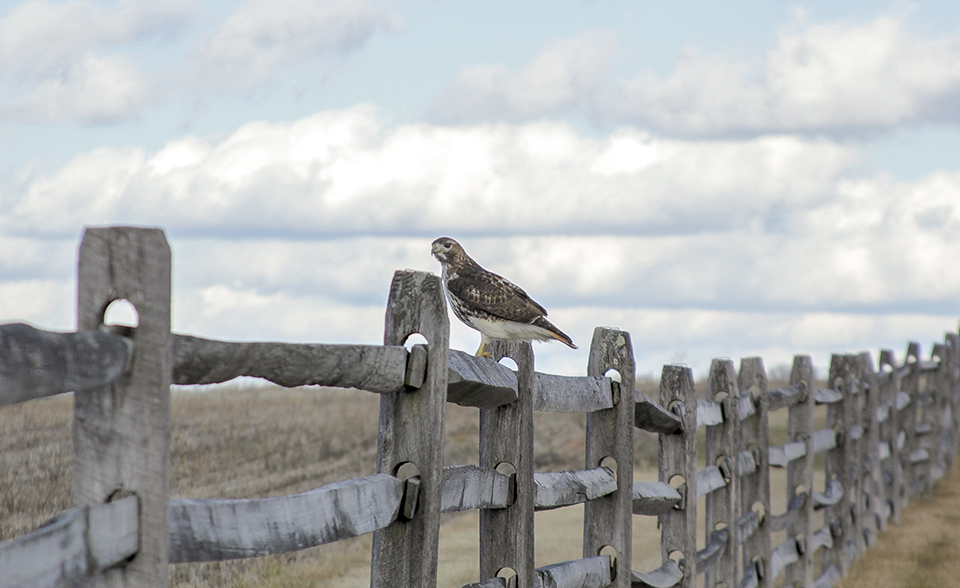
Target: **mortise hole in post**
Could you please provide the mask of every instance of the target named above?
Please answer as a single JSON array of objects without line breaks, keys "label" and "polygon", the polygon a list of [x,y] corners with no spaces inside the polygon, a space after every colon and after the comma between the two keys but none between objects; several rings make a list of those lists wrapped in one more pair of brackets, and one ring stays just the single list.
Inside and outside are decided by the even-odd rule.
[{"label": "mortise hole in post", "polygon": [[495,468],[496,471],[504,475],[510,476],[515,475],[517,471],[514,465],[509,462],[504,461],[499,463]]},{"label": "mortise hole in post", "polygon": [[600,461],[598,465],[609,469],[613,472],[616,478],[618,470],[616,460],[610,456],[604,456]]},{"label": "mortise hole in post", "polygon": [[404,462],[397,465],[394,470],[394,476],[402,481],[405,481],[411,478],[420,476],[420,472],[417,466],[411,462]]},{"label": "mortise hole in post", "polygon": [[505,356],[497,362],[507,367],[513,371],[518,371],[518,366],[515,359]]},{"label": "mortise hole in post", "polygon": [[101,324],[106,327],[105,331],[126,336],[132,336],[132,331],[139,326],[139,314],[135,307],[129,300],[121,298],[112,301],[104,308],[101,320]]},{"label": "mortise hole in post", "polygon": [[681,570],[684,570],[685,560],[684,553],[679,550],[673,550],[668,555],[668,559],[676,563]]},{"label": "mortise hole in post", "polygon": [[755,501],[751,507],[752,511],[757,513],[758,521],[761,523],[765,520],[765,510],[764,506],[762,502],[757,501],[756,503]]},{"label": "mortise hole in post", "polygon": [[728,391],[722,390],[715,393],[713,400],[718,403],[722,403],[729,395]]},{"label": "mortise hole in post", "polygon": [[726,529],[728,527],[727,523],[723,522],[717,522],[714,526],[714,531],[718,531]]},{"label": "mortise hole in post", "polygon": [[794,491],[793,495],[796,496],[807,493],[807,490],[805,486],[801,485],[798,485],[794,487]]},{"label": "mortise hole in post", "polygon": [[509,567],[505,567],[498,570],[496,576],[498,578],[502,578],[506,587],[509,588],[517,588],[517,575],[514,569]]},{"label": "mortise hole in post", "polygon": [[420,333],[413,333],[408,336],[404,342],[403,346],[409,351],[416,345],[421,344],[426,345],[430,342]]},{"label": "mortise hole in post", "polygon": [[613,546],[608,544],[601,547],[597,552],[598,556],[610,556],[610,568],[611,580],[615,580],[617,567],[617,562],[618,552]]},{"label": "mortise hole in post", "polygon": [[615,369],[611,368],[604,373],[603,376],[609,378],[613,381],[618,383],[622,383],[622,377],[619,371]]}]

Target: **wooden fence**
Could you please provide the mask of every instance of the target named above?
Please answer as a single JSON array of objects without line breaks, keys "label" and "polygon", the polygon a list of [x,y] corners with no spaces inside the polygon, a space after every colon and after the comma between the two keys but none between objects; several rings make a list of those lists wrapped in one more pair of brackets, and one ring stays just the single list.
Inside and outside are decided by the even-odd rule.
[{"label": "wooden fence", "polygon": [[[706,399],[695,399],[692,371],[686,366],[664,366],[658,400],[635,391],[635,364],[629,332],[597,327],[591,343],[586,377],[566,377],[536,372],[531,345],[498,342],[488,347],[496,359],[512,357],[518,370],[448,348],[448,319],[439,278],[410,270],[395,273],[389,297],[383,346],[221,342],[170,333],[170,251],[161,230],[118,227],[86,230],[79,253],[78,331],[55,334],[20,324],[0,325],[0,406],[75,391],[74,507],[31,534],[0,543],[0,586],[167,586],[169,562],[203,562],[291,551],[374,532],[371,587],[432,587],[436,584],[440,513],[480,509],[480,582],[469,587],[692,587],[703,573],[706,586],[768,587],[783,573],[787,584],[821,588],[833,585],[915,495],[926,492],[951,465],[957,447],[960,340],[951,332],[926,361],[912,343],[902,364],[883,351],[876,370],[869,354],[832,356],[827,389],[816,388],[809,356],[795,357],[789,386],[770,391],[761,358],[713,361]],[[305,493],[273,498],[194,500],[169,498],[170,384],[209,384],[243,375],[265,378],[282,386],[322,385],[355,388],[381,394],[377,474],[330,484]],[[533,413],[537,411],[587,412],[586,457],[583,471],[533,473]],[[536,568],[534,560],[534,511],[584,503],[583,559]],[[442,465],[445,402],[480,408],[479,465]],[[662,567],[635,572],[631,564],[633,516],[659,516]],[[633,483],[634,427],[659,433],[659,482]],[[117,298],[131,301],[139,315],[135,330],[103,327],[105,307]],[[787,509],[771,513],[770,468],[786,468]],[[768,414],[788,410],[787,443],[770,446]],[[815,428],[814,408],[827,404],[826,426]],[[705,427],[705,457],[697,456],[697,429]],[[407,349],[403,345],[414,332],[429,342]],[[705,526],[705,547],[697,550],[698,523]],[[697,514],[697,498],[705,497],[703,518]],[[824,481],[815,489],[818,466]]]}]

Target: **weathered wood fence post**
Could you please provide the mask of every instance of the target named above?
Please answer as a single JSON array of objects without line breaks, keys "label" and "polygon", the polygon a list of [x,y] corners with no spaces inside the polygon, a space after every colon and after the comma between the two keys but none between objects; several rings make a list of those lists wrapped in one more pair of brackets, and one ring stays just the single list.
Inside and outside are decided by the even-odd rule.
[{"label": "weathered wood fence post", "polygon": [[726,530],[727,536],[726,547],[714,565],[705,572],[705,586],[714,586],[720,583],[730,587],[738,585],[739,565],[738,524],[740,516],[740,477],[739,456],[741,423],[740,416],[740,397],[737,372],[731,360],[713,359],[708,380],[708,398],[721,404],[722,423],[707,428],[705,442],[706,466],[718,466],[726,485],[707,494],[705,505],[705,535],[709,544],[713,534]]},{"label": "weathered wood fence post", "polygon": [[861,502],[862,513],[861,526],[865,550],[874,543],[881,528],[885,526],[887,515],[885,488],[882,477],[880,446],[880,425],[877,411],[879,404],[879,387],[876,373],[874,372],[872,356],[865,351],[857,356],[858,363],[857,370],[862,398],[861,411],[861,421],[864,431],[861,443],[861,457],[860,464],[863,469],[860,486],[863,498]]},{"label": "weathered wood fence post", "polygon": [[[660,385],[660,405],[682,418],[683,431],[675,435],[658,434],[659,481],[676,486],[681,495],[680,507],[658,515],[661,529],[661,555],[665,564],[677,551],[682,562],[683,579],[676,585],[682,588],[694,588],[697,584],[697,453],[696,448],[697,412],[692,371],[689,367],[680,365],[667,365],[663,368]],[[677,475],[683,479],[679,485],[672,483]]]},{"label": "weathered wood fence post", "polygon": [[879,359],[880,377],[879,375],[880,399],[885,407],[886,417],[880,426],[881,453],[881,463],[886,463],[884,470],[885,495],[890,509],[889,520],[894,524],[899,524],[902,510],[905,505],[906,496],[903,481],[903,462],[901,452],[903,436],[899,426],[901,406],[900,400],[902,377],[896,365],[896,360],[892,350],[882,350]]},{"label": "weathered wood fence post", "polygon": [[824,551],[823,570],[835,565],[845,576],[858,553],[855,541],[855,526],[859,524],[856,503],[859,498],[858,486],[859,468],[857,462],[860,456],[855,452],[857,445],[853,432],[857,386],[853,356],[834,354],[831,359],[828,380],[830,386],[841,393],[843,400],[828,405],[827,426],[837,434],[837,444],[826,454],[825,473],[828,484],[833,479],[839,480],[844,492],[837,503],[826,507],[824,518],[830,526],[834,545]]},{"label": "weathered wood fence post", "polygon": [[381,395],[378,450],[378,473],[397,475],[404,464],[412,464],[420,473],[406,482],[400,516],[396,522],[375,532],[371,566],[371,587],[385,588],[398,586],[432,588],[436,586],[438,553],[445,417],[448,369],[449,326],[441,280],[432,274],[407,270],[394,273],[385,320],[384,345],[403,345],[411,334],[418,333],[427,339],[426,372],[421,386]]},{"label": "weathered wood fence post", "polygon": [[135,494],[139,501],[139,549],[132,561],[93,580],[97,586],[164,587],[168,585],[168,516],[170,473],[170,386],[172,374],[172,341],[170,333],[171,262],[170,250],[162,230],[124,227],[86,229],[79,251],[78,286],[78,331],[93,331],[102,328],[106,308],[113,301],[126,298],[138,312],[138,326],[130,332],[133,343],[133,354],[127,373],[113,384],[75,393],[73,498],[76,505],[106,503]]},{"label": "weathered wood fence post", "polygon": [[514,503],[506,509],[485,509],[480,511],[480,569],[481,581],[495,577],[507,567],[516,574],[513,588],[534,588],[536,575],[534,557],[534,509],[536,494],[534,479],[534,420],[535,370],[533,350],[530,342],[509,342],[496,340],[487,345],[487,349],[496,361],[508,356],[517,363],[518,400],[504,406],[480,410],[480,467],[489,469],[506,468],[514,471]]},{"label": "weathered wood fence post", "polygon": [[634,397],[636,369],[630,334],[624,331],[597,327],[594,332],[591,344],[587,372],[589,376],[602,376],[609,370],[617,370],[621,379],[619,385],[612,383],[615,407],[587,413],[585,469],[597,468],[606,457],[612,458],[616,465],[617,490],[613,493],[585,503],[583,558],[598,556],[603,547],[610,545],[616,552],[612,588],[630,588],[632,571],[632,524]]},{"label": "weathered wood fence post", "polygon": [[[744,540],[742,545],[742,567],[744,576],[755,574],[758,588],[766,588],[772,584],[769,570],[771,565],[771,540],[768,520],[771,514],[769,474],[769,443],[767,379],[762,359],[758,357],[742,358],[738,378],[738,386],[741,396],[741,407],[744,400],[753,404],[753,414],[748,414],[749,408],[741,409],[740,447],[746,450],[755,469],[741,478],[741,513],[758,512],[757,530]],[[759,504],[757,511],[753,509]]]},{"label": "weathered wood fence post", "polygon": [[911,456],[919,447],[920,442],[917,438],[915,425],[919,408],[918,405],[922,376],[920,369],[920,348],[918,343],[910,342],[907,348],[903,367],[907,369],[907,373],[903,378],[901,385],[909,401],[899,413],[898,427],[901,437],[897,439],[902,465],[904,498],[903,507],[907,506],[911,498],[915,495],[918,481],[916,467],[911,461]]}]

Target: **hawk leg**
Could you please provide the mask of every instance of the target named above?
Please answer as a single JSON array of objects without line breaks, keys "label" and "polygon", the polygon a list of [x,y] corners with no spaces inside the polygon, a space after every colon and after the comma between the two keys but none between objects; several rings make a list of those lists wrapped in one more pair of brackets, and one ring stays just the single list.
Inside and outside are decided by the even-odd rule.
[{"label": "hawk leg", "polygon": [[484,350],[489,339],[485,336],[482,336],[480,345],[476,353],[475,352],[475,356],[479,357],[483,357],[492,359],[492,355]]}]

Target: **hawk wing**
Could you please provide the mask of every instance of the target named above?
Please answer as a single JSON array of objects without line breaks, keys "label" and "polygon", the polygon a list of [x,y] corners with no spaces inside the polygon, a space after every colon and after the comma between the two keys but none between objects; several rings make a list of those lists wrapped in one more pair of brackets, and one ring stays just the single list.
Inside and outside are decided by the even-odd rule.
[{"label": "hawk wing", "polygon": [[455,296],[465,303],[501,318],[522,323],[531,323],[539,317],[547,315],[547,311],[527,295],[525,291],[508,280],[489,271],[466,267],[457,270],[455,276],[451,276],[447,283],[447,287],[451,295]]}]

